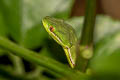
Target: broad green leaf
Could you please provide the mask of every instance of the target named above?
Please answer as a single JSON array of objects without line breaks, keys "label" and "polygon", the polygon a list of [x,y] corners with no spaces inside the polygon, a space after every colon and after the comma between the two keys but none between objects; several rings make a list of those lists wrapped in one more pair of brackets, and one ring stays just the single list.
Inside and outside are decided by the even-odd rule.
[{"label": "broad green leaf", "polygon": [[120,77],[120,63],[119,65],[120,57],[120,43],[119,45],[120,41],[120,29],[119,31],[114,33],[114,34],[107,36],[98,42],[95,46],[94,51],[94,55],[92,59],[90,60],[89,67],[97,74],[93,74],[98,76],[97,77],[103,76],[102,77],[104,78],[101,80],[106,79],[113,80],[114,77],[116,79],[114,80],[118,80],[120,79],[119,75]]},{"label": "broad green leaf", "polygon": [[53,16],[61,18],[66,19],[68,18],[71,10],[72,4],[73,6],[73,0],[41,0],[1,0],[0,3],[2,10],[2,11],[4,15],[5,22],[7,25],[7,27],[12,38],[19,43],[25,47],[30,48],[36,48],[43,44],[46,38],[47,38],[47,34],[44,30],[41,23],[41,19],[46,16]]},{"label": "broad green leaf", "polygon": [[101,15],[96,18],[96,23],[95,30],[94,39],[95,43],[96,43],[103,38],[110,35],[114,34],[115,32],[120,30],[120,21],[119,20],[115,20],[108,16],[105,16]]},{"label": "broad green leaf", "polygon": [[42,25],[41,27],[39,23],[38,25],[31,28],[32,29],[25,30],[28,32],[24,33],[23,34],[22,39],[20,43],[21,43],[21,45],[28,48],[33,49],[37,48],[45,43],[45,39],[49,36],[48,35],[44,29],[43,27],[42,29]]},{"label": "broad green leaf", "polygon": [[95,51],[94,57],[95,55],[94,59],[96,57],[97,58],[101,56],[108,56],[113,55],[111,54],[115,52],[114,51],[120,48],[120,44],[119,46],[120,40],[120,29],[119,31],[114,33],[114,34],[107,36],[98,42],[95,46],[95,49],[94,53]]},{"label": "broad green leaf", "polygon": [[1,11],[1,7],[0,9],[0,36],[7,36],[7,29],[4,21],[2,12]]},{"label": "broad green leaf", "polygon": [[17,42],[19,42],[20,39],[21,41],[21,24],[22,26],[21,22],[22,23],[21,19],[22,19],[21,15],[21,11],[20,7],[21,3],[21,0],[0,0],[1,10],[3,14],[3,18],[4,18],[6,26],[8,30],[9,35]]},{"label": "broad green leaf", "polygon": [[[101,59],[101,60],[105,58],[110,57],[114,55],[116,54],[114,53],[120,53],[120,49],[119,51],[120,47],[120,44],[119,46],[120,40],[120,31],[117,32],[112,35],[110,35],[105,38],[101,40],[95,45],[94,52],[94,56],[91,61],[91,65],[92,66],[96,67],[94,66],[95,65],[99,65],[100,64],[95,64],[93,66],[92,62],[93,63],[98,61],[97,60]],[[111,65],[111,62],[107,63],[109,64],[110,63]],[[103,61],[102,63],[104,63]]]}]

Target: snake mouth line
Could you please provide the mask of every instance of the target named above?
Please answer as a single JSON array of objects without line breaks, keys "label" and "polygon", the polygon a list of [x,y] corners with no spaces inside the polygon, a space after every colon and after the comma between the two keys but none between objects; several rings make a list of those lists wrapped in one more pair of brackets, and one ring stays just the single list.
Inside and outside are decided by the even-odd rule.
[{"label": "snake mouth line", "polygon": [[57,41],[57,43],[61,45],[62,46],[64,46],[64,44],[63,44],[61,39],[58,37],[57,36],[54,32],[50,32],[52,35],[53,36],[55,37],[53,39]]},{"label": "snake mouth line", "polygon": [[68,52],[69,56],[69,58],[71,62],[73,65],[74,67],[75,64],[72,58],[71,51],[70,53],[70,48],[67,47]]}]

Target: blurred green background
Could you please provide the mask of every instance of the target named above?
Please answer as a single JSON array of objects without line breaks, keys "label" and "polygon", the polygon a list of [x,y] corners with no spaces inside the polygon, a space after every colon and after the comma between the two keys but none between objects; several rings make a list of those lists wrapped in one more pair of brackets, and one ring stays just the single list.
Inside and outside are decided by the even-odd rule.
[{"label": "blurred green background", "polygon": [[[52,58],[66,65],[68,65],[63,49],[50,37],[43,27],[41,20],[46,16],[51,16],[57,18],[59,18],[65,20],[68,24],[72,25],[76,32],[78,37],[80,37],[84,18],[85,4],[85,0],[0,0],[0,36],[8,39],[20,46],[36,52],[41,55]],[[108,80],[120,80],[120,63],[119,65],[120,57],[120,25],[119,16],[116,11],[112,7],[113,12],[109,12],[110,9],[108,8],[109,0],[107,4],[102,0],[101,1],[97,1],[97,15],[95,27],[94,38],[94,47],[95,45],[94,52],[94,56],[90,61],[88,67],[92,69],[94,74],[90,79],[93,80],[93,79]],[[48,70],[44,69],[44,68],[37,65],[22,58],[12,54],[8,54],[12,52],[5,50],[0,46],[0,80],[34,80],[51,80],[58,79],[58,78],[53,72],[53,74]],[[117,2],[111,5],[117,5],[116,3],[119,3],[115,0],[115,2]],[[63,78],[59,80],[68,80]],[[119,9],[116,6],[115,9]]]}]

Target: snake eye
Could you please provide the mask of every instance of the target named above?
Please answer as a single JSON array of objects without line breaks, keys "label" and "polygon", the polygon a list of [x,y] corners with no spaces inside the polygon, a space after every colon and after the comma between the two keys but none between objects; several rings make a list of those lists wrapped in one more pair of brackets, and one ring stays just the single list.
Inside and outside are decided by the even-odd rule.
[{"label": "snake eye", "polygon": [[55,29],[54,30],[53,26],[50,26],[50,30],[52,33]]}]

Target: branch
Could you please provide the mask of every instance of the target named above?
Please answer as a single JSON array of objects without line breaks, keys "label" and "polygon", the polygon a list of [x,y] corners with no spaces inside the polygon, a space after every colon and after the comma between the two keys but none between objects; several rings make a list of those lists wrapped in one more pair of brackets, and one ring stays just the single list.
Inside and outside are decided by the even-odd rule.
[{"label": "branch", "polygon": [[87,71],[86,70],[87,64],[88,64],[88,60],[92,57],[93,53],[93,37],[94,29],[96,14],[96,0],[86,0],[86,10],[84,23],[83,27],[82,34],[80,42],[80,47],[79,45],[77,46],[81,48],[79,50],[78,48],[77,54],[78,52],[78,55],[76,63],[76,67],[75,68],[83,72]]},{"label": "branch", "polygon": [[39,54],[39,55],[35,52],[29,50],[17,45],[9,40],[4,38],[0,36],[0,47],[1,47],[9,51],[11,51],[11,53],[13,53],[18,56],[23,58],[29,61],[39,65],[40,66],[50,70],[59,74],[62,76],[70,76],[68,75],[72,74],[72,76],[80,75],[80,76],[84,74],[80,73],[75,73],[75,70],[73,70],[67,66],[65,66],[65,65],[58,62],[52,59],[45,56]]}]

